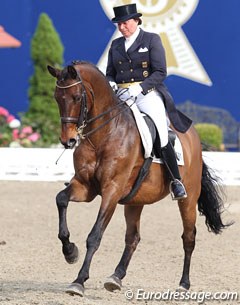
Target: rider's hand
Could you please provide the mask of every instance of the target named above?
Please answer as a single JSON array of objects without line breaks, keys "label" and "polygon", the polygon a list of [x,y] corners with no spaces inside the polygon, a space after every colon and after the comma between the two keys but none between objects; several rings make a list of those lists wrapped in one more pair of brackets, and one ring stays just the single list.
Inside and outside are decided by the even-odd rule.
[{"label": "rider's hand", "polygon": [[109,81],[109,83],[115,93],[116,92],[118,91],[118,87],[116,83],[117,82],[111,81]]},{"label": "rider's hand", "polygon": [[131,85],[128,89],[129,95],[131,99],[135,100],[139,94],[141,94],[143,90],[140,84],[133,84],[135,85]]},{"label": "rider's hand", "polygon": [[130,105],[133,102],[135,102],[137,97],[141,94],[143,90],[141,86],[138,84],[133,84],[135,85],[131,85],[127,88],[119,88],[117,94],[117,95],[121,100],[126,102],[129,101]]}]

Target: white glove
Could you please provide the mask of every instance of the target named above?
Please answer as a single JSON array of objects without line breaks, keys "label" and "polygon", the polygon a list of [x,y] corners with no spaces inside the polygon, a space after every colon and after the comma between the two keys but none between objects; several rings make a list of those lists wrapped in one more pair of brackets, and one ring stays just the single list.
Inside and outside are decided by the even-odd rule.
[{"label": "white glove", "polygon": [[118,87],[116,83],[117,82],[112,81],[109,81],[109,83],[115,93],[118,89]]},{"label": "white glove", "polygon": [[135,85],[131,85],[128,89],[129,95],[131,99],[135,100],[135,99],[138,95],[142,93],[143,90],[140,84],[133,84]]}]

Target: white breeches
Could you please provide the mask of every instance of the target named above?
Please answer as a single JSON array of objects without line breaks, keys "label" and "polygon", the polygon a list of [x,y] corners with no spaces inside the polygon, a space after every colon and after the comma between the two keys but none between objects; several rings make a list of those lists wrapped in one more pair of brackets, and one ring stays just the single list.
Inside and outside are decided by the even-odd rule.
[{"label": "white breeches", "polygon": [[158,132],[160,138],[161,146],[162,147],[166,146],[168,142],[168,130],[169,120],[167,116],[164,104],[162,99],[159,93],[155,90],[154,90],[145,95],[140,94],[137,98],[136,104],[139,110],[149,115],[154,122]]}]

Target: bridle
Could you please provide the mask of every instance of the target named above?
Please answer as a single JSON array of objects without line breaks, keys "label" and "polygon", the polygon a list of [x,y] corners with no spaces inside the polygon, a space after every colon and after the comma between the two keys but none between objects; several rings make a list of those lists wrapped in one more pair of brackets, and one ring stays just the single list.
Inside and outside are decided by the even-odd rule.
[{"label": "bridle", "polygon": [[107,124],[116,117],[122,112],[126,110],[128,108],[125,108],[120,111],[115,115],[97,127],[88,132],[84,134],[83,131],[87,124],[91,123],[102,117],[121,105],[125,103],[125,101],[121,101],[116,105],[112,107],[108,110],[88,120],[87,117],[88,112],[87,105],[87,93],[86,88],[88,89],[91,94],[93,103],[95,98],[92,88],[84,84],[79,74],[78,75],[79,80],[69,85],[63,86],[59,85],[57,81],[56,83],[56,87],[60,89],[66,89],[70,88],[74,86],[81,85],[82,87],[82,92],[81,105],[79,117],[61,117],[61,123],[66,123],[64,124],[71,123],[76,124],[76,127],[77,133],[80,139],[84,139],[101,128]]},{"label": "bridle", "polygon": [[81,85],[83,90],[82,91],[81,105],[79,117],[73,117],[67,116],[69,117],[62,117],[61,115],[61,123],[71,123],[76,124],[77,133],[81,139],[83,136],[83,130],[85,126],[86,128],[87,122],[87,111],[88,113],[87,104],[87,98],[86,87],[88,88],[92,96],[94,102],[94,94],[92,89],[83,84],[82,80],[78,74],[79,80],[74,83],[64,86],[59,85],[57,81],[56,83],[56,87],[60,89],[67,89],[77,85]]}]

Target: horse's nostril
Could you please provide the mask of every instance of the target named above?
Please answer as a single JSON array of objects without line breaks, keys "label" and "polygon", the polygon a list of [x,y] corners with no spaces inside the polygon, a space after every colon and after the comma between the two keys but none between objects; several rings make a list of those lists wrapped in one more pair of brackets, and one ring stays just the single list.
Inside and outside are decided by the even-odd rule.
[{"label": "horse's nostril", "polygon": [[76,143],[76,139],[72,138],[67,142],[67,146],[68,144],[69,148],[73,148],[74,147]]},{"label": "horse's nostril", "polygon": [[67,141],[66,142],[61,140],[60,138],[60,141],[62,144],[66,149],[70,149],[74,147],[77,142],[77,140],[73,138],[72,138]]}]

